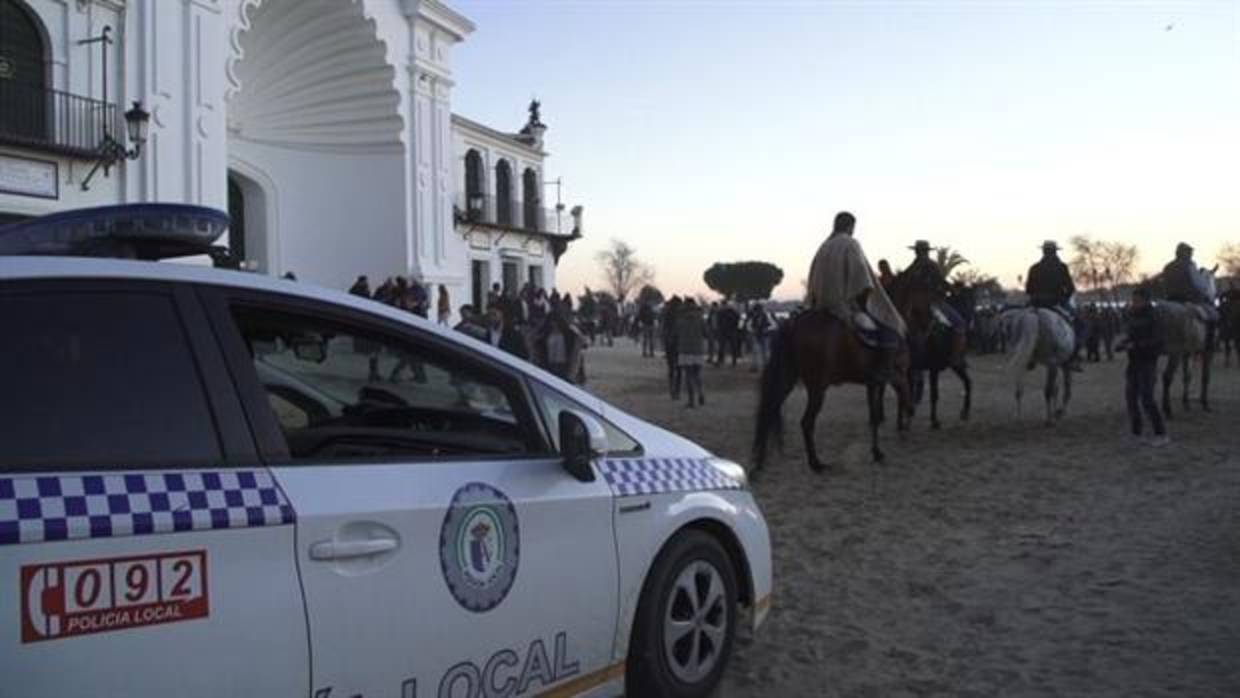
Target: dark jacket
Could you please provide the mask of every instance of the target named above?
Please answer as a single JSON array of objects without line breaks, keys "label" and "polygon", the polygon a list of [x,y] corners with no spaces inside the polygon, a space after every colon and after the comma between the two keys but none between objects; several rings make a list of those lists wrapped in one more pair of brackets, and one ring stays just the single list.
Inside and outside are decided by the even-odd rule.
[{"label": "dark jacket", "polygon": [[676,337],[680,356],[704,356],[706,352],[705,340],[706,334],[706,324],[700,308],[696,305],[684,305],[677,314],[676,323]]},{"label": "dark jacket", "polygon": [[1045,307],[1057,305],[1065,305],[1074,294],[1076,289],[1068,267],[1058,257],[1047,256],[1029,268],[1026,279],[1026,292],[1030,298],[1031,304],[1038,307]]},{"label": "dark jacket", "polygon": [[1127,345],[1130,361],[1135,362],[1155,362],[1164,349],[1164,340],[1159,330],[1153,307],[1148,305],[1143,309],[1130,311],[1126,326]]},{"label": "dark jacket", "polygon": [[909,283],[909,288],[913,290],[934,292],[941,295],[946,291],[947,285],[946,279],[939,265],[934,260],[928,258],[917,258],[904,273]]},{"label": "dark jacket", "polygon": [[1204,293],[1194,284],[1194,278],[1197,270],[1192,259],[1182,259],[1178,258],[1165,266],[1162,272],[1162,277],[1165,294],[1168,300],[1179,302],[1209,302]]}]

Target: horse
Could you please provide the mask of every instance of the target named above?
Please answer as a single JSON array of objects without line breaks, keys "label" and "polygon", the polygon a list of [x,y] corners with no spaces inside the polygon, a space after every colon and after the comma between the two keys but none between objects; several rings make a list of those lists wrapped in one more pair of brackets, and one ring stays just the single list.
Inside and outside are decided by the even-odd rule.
[{"label": "horse", "polygon": [[[1008,339],[1007,345],[1011,352],[1008,368],[1014,378],[1017,415],[1021,413],[1025,374],[1040,364],[1046,368],[1044,395],[1047,426],[1051,425],[1064,416],[1072,394],[1071,372],[1067,367],[1074,351],[1075,335],[1071,323],[1057,311],[1048,308],[1018,307],[1005,310],[1000,314],[1000,321],[1004,326]],[[1060,403],[1058,376],[1063,375],[1063,397]]]},{"label": "horse", "polygon": [[[1168,418],[1172,418],[1171,397],[1171,387],[1178,370],[1182,376],[1182,408],[1187,412],[1190,408],[1190,392],[1192,380],[1192,359],[1196,357],[1200,359],[1201,373],[1200,405],[1203,411],[1211,411],[1208,398],[1212,359],[1215,341],[1215,329],[1205,315],[1205,311],[1191,304],[1163,301],[1156,303],[1155,316],[1161,335],[1164,339],[1167,363],[1163,373],[1162,409]],[[1199,280],[1206,295],[1211,301],[1218,295],[1213,270],[1200,269]]]},{"label": "horse", "polygon": [[939,377],[941,372],[949,369],[958,376],[964,387],[964,396],[960,416],[960,421],[968,421],[971,409],[972,383],[967,364],[968,339],[966,331],[951,327],[946,318],[941,318],[935,308],[936,295],[933,291],[914,288],[903,271],[893,280],[890,290],[894,303],[908,326],[910,350],[910,381],[915,405],[922,399],[922,372],[928,372],[930,388],[930,416],[932,431],[942,428],[938,417]]},{"label": "horse", "polygon": [[[884,398],[886,384],[870,377],[874,351],[865,346],[852,328],[826,311],[814,310],[801,313],[780,324],[773,336],[769,359],[761,374],[759,402],[753,448],[754,474],[765,465],[769,437],[774,435],[778,443],[782,444],[782,406],[799,381],[805,386],[809,398],[801,420],[801,426],[809,467],[817,473],[830,469],[818,458],[814,431],[817,418],[823,406],[827,388],[832,385],[859,384],[866,386],[872,456],[875,462],[882,462],[885,456],[879,446],[878,427],[885,421]],[[896,391],[899,405],[898,430],[906,431],[912,411],[908,382],[908,351],[904,348],[898,351],[889,381]]]}]

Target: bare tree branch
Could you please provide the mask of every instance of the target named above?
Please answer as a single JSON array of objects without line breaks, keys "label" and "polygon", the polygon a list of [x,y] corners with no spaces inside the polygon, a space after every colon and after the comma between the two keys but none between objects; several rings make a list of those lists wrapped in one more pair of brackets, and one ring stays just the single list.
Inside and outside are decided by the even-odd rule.
[{"label": "bare tree branch", "polygon": [[637,258],[636,249],[623,240],[613,239],[610,247],[597,253],[596,258],[604,274],[605,283],[619,301],[623,302],[632,291],[644,285],[652,284],[654,280],[654,269]]}]

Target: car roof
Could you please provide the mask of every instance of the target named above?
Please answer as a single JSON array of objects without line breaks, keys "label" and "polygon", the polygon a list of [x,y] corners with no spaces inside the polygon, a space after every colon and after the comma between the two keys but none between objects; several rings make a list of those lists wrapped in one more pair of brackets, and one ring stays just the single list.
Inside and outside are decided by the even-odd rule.
[{"label": "car roof", "polygon": [[[403,310],[397,309],[382,303],[311,283],[277,278],[261,274],[179,262],[158,262],[75,257],[35,256],[0,256],[0,281],[21,280],[80,280],[87,279],[134,280],[211,285],[273,293],[320,301],[338,306],[346,306],[356,310],[414,326],[421,330],[469,347],[507,365],[528,373],[533,366],[496,348]],[[544,374],[543,378],[556,379],[551,374]]]},{"label": "car roof", "polygon": [[515,370],[536,378],[616,423],[623,430],[642,433],[642,442],[651,439],[658,443],[658,449],[684,453],[706,453],[699,445],[635,417],[568,382],[534,365],[507,352],[411,313],[378,302],[307,282],[288,280],[251,272],[224,269],[184,262],[158,262],[103,258],[40,256],[0,256],[0,282],[21,280],[90,279],[135,280],[212,285],[280,294],[319,301],[404,323],[474,351]]}]

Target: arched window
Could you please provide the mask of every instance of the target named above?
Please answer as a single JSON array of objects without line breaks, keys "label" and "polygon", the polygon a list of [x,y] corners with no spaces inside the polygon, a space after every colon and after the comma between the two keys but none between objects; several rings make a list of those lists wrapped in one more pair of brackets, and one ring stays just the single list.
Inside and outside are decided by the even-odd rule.
[{"label": "arched window", "polygon": [[512,206],[513,201],[512,192],[512,170],[507,160],[501,158],[496,166],[496,187],[495,191],[496,201],[497,223],[505,225],[513,225]]},{"label": "arched window", "polygon": [[539,177],[537,171],[532,168],[526,168],[523,174],[523,219],[524,227],[528,230],[540,230],[540,216],[541,198]]},{"label": "arched window", "polygon": [[470,149],[465,156],[465,203],[470,221],[476,221],[481,220],[485,201],[483,194],[483,166],[481,154],[476,149]]},{"label": "arched window", "polygon": [[47,49],[43,24],[22,0],[0,0],[0,136],[18,139],[44,139],[47,129]]}]

